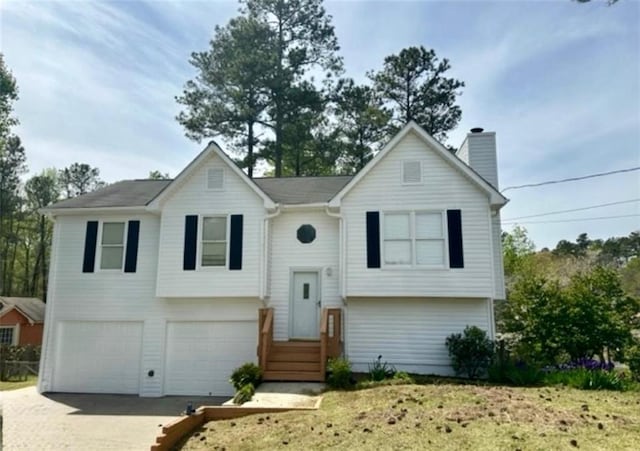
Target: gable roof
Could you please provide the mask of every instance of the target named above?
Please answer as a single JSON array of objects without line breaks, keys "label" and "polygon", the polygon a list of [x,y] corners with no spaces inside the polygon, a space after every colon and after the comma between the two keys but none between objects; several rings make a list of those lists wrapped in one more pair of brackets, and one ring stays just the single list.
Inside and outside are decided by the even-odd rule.
[{"label": "gable roof", "polygon": [[355,176],[315,176],[272,178],[257,178],[251,179],[212,141],[174,180],[156,180],[142,179],[121,181],[84,195],[58,202],[42,209],[43,212],[68,211],[75,209],[130,208],[143,208],[158,209],[163,201],[173,192],[213,153],[219,157],[259,196],[263,199],[266,208],[275,208],[276,204],[289,205],[298,205],[326,203],[333,207],[339,206],[341,199],[390,151],[409,133],[413,132],[452,166],[489,195],[491,205],[502,206],[508,201],[500,192],[469,166],[448,150],[413,121],[408,124]]},{"label": "gable roof", "polygon": [[161,204],[187,180],[207,158],[213,154],[217,155],[238,176],[262,199],[266,208],[276,208],[273,200],[259,188],[257,184],[244,173],[214,141],[211,141],[207,147],[184,169],[178,175],[166,188],[158,193],[147,205],[153,209],[159,209]]},{"label": "gable roof", "polygon": [[410,133],[414,133],[435,152],[453,167],[463,174],[472,182],[488,194],[491,205],[500,206],[505,204],[509,201],[494,187],[469,166],[449,151],[440,143],[432,137],[421,127],[412,120],[384,146],[372,160],[361,170],[333,197],[330,203],[330,207],[337,207],[344,196],[363,178],[403,139]]},{"label": "gable roof", "polygon": [[41,300],[37,298],[15,297],[0,297],[0,317],[7,313],[11,310],[15,309],[17,310],[30,321],[35,323],[43,322],[45,317],[45,303]]},{"label": "gable roof", "polygon": [[298,205],[305,204],[324,203],[330,201],[354,176],[306,176],[304,177],[262,178],[254,178],[255,183],[272,199],[276,202],[286,205]]},{"label": "gable roof", "polygon": [[73,208],[93,208],[116,207],[142,207],[147,205],[172,182],[169,180],[156,180],[140,179],[138,180],[128,180],[117,182],[97,190],[74,198],[63,200],[49,206],[44,210],[49,210]]}]

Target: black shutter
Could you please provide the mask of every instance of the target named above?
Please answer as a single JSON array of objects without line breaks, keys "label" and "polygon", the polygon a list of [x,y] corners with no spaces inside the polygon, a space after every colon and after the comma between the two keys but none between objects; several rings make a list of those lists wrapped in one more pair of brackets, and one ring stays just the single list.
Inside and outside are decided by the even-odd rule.
[{"label": "black shutter", "polygon": [[85,245],[84,250],[83,269],[83,273],[90,273],[94,272],[95,258],[96,249],[97,241],[98,225],[98,221],[88,221],[86,226]]},{"label": "black shutter", "polygon": [[447,210],[448,240],[450,268],[464,268],[463,247],[462,227],[461,220],[461,210]]},{"label": "black shutter", "polygon": [[124,272],[129,273],[135,273],[137,268],[137,259],[139,236],[140,220],[128,221],[128,228],[126,250],[125,259]]},{"label": "black shutter", "polygon": [[366,212],[366,222],[367,244],[367,268],[380,268],[380,229],[379,212],[375,211]]},{"label": "black shutter", "polygon": [[231,215],[230,220],[230,234],[229,257],[229,270],[241,270],[242,268],[243,235],[243,215]]},{"label": "black shutter", "polygon": [[184,252],[183,255],[183,270],[195,270],[196,266],[197,243],[198,225],[198,215],[187,215],[185,218]]}]

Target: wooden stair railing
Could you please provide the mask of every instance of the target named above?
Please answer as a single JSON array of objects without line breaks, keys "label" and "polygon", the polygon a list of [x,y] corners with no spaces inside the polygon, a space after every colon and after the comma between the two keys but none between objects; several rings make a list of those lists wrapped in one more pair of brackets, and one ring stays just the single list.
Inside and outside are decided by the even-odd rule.
[{"label": "wooden stair railing", "polygon": [[262,370],[265,371],[267,367],[268,358],[273,342],[273,308],[263,308],[259,310],[259,344],[258,349],[259,365]]},{"label": "wooden stair railing", "polygon": [[322,310],[320,325],[320,339],[316,341],[273,341],[273,327],[274,313],[272,308],[264,308],[259,310],[259,335],[258,354],[260,367],[263,372],[264,380],[325,381],[327,359],[342,356],[342,343],[341,339],[342,331],[341,315],[342,311],[340,308],[326,308]]},{"label": "wooden stair railing", "polygon": [[342,335],[342,320],[341,316],[342,310],[341,308],[325,308],[323,311],[320,329],[321,341],[321,347],[325,347],[324,355],[324,359],[341,357],[342,353],[342,343],[341,339]]}]

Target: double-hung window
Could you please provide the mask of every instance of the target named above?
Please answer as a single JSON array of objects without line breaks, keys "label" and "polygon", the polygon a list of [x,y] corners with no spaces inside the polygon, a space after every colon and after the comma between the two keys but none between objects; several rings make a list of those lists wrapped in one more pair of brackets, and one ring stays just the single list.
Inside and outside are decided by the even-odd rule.
[{"label": "double-hung window", "polygon": [[14,345],[14,333],[15,327],[13,326],[9,326],[11,327],[0,327],[0,345]]},{"label": "double-hung window", "polygon": [[104,222],[102,226],[101,249],[100,268],[108,270],[111,269],[122,269],[123,265],[125,234],[125,222]]},{"label": "double-hung window", "polygon": [[389,212],[384,214],[383,253],[385,266],[421,266],[442,267],[446,264],[444,227],[442,212],[421,212]]},{"label": "double-hung window", "polygon": [[211,217],[203,217],[202,226],[201,266],[226,266],[227,250],[227,216],[213,216]]}]

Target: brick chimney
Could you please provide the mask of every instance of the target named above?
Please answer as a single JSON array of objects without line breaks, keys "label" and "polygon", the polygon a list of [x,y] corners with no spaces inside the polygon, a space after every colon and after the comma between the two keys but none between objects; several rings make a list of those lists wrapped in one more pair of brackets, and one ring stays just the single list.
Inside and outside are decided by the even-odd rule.
[{"label": "brick chimney", "polygon": [[496,137],[495,132],[486,132],[481,128],[472,128],[457,152],[456,156],[466,163],[494,187],[499,190],[496,150]]}]

